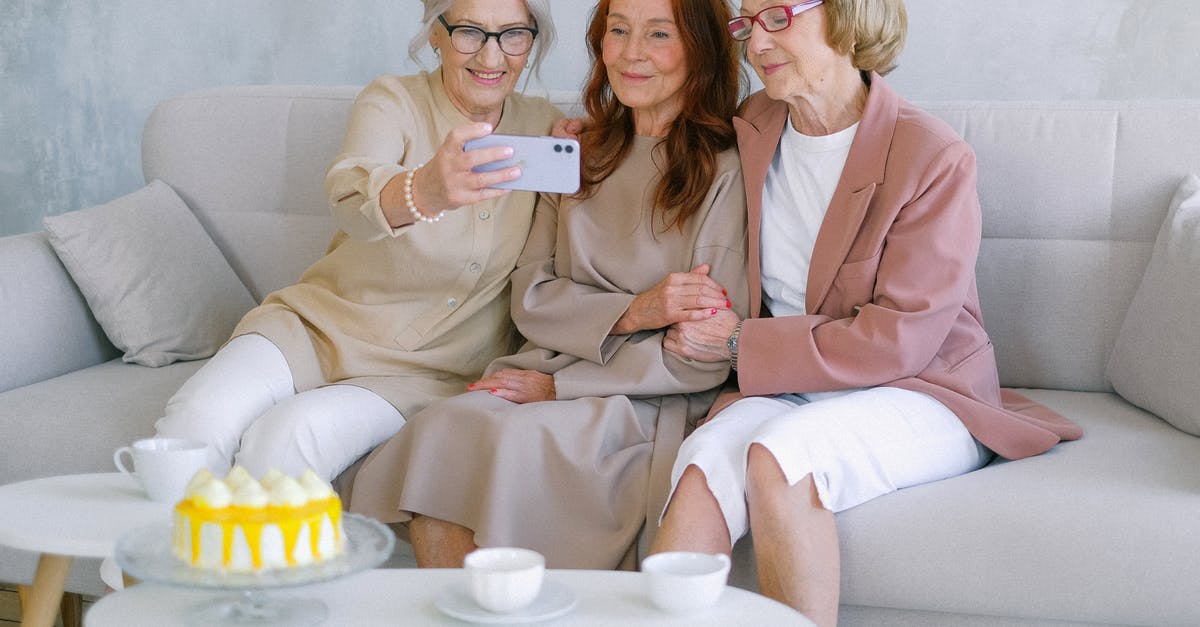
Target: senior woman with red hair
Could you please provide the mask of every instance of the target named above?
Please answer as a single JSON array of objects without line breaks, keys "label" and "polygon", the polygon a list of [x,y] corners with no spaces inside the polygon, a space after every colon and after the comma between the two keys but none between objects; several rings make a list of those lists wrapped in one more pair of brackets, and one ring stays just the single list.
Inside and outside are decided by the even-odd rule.
[{"label": "senior woman with red hair", "polygon": [[648,519],[655,522],[666,496],[671,463],[687,423],[704,416],[729,372],[728,364],[691,362],[661,348],[666,329],[674,322],[711,317],[727,308],[746,313],[744,198],[731,121],[738,95],[738,65],[733,43],[724,32],[730,13],[724,0],[603,0],[596,9],[586,36],[595,65],[584,95],[589,120],[581,136],[584,187],[578,195],[541,198],[531,235],[513,276],[513,320],[529,342],[521,353],[494,361],[472,392],[436,404],[412,417],[404,429],[366,461],[355,482],[350,508],[389,521],[408,521],[418,566],[461,566],[464,555],[478,546],[514,545],[541,551],[549,567],[606,568],[636,566],[637,537]]}]

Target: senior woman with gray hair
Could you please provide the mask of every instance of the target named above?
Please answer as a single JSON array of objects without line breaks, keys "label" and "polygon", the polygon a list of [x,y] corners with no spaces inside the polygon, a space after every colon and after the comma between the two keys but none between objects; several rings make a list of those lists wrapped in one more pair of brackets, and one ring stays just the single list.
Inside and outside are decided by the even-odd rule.
[{"label": "senior woman with gray hair", "polygon": [[494,185],[520,176],[518,167],[477,174],[471,168],[510,155],[504,146],[464,152],[464,142],[496,132],[529,135],[547,134],[561,113],[543,99],[513,93],[531,55],[535,69],[554,39],[548,0],[424,0],[424,25],[411,47],[414,57],[427,44],[441,61],[437,70],[408,76],[381,75],[357,96],[341,151],[327,171],[325,186],[338,227],[326,253],[293,285],[275,292],[245,316],[226,345],[174,395],[156,426],[159,435],[194,438],[210,444],[210,464],[217,470],[236,462],[257,475],[272,467],[295,474],[310,466],[328,480],[402,427],[407,417],[437,399],[454,395],[479,378],[488,362],[512,351],[514,334],[509,312],[509,276],[524,245],[532,220],[535,194],[491,189]]}]

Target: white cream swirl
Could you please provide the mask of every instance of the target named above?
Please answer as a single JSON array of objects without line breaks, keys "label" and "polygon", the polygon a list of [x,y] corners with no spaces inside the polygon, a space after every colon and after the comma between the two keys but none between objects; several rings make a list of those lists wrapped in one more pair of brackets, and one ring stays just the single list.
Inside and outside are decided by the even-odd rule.
[{"label": "white cream swirl", "polygon": [[235,491],[244,483],[248,481],[255,481],[252,476],[243,466],[234,466],[227,474],[224,479],[230,488]]},{"label": "white cream swirl", "polygon": [[199,487],[208,482],[213,480],[213,476],[211,472],[208,468],[202,468],[193,475],[185,489],[185,498],[191,496]]},{"label": "white cream swirl", "polygon": [[226,483],[210,475],[207,481],[198,482],[194,485],[189,485],[186,497],[198,505],[216,509],[227,507],[232,503],[232,493]]},{"label": "white cream swirl", "polygon": [[306,470],[299,478],[299,484],[307,494],[310,500],[322,500],[330,498],[334,496],[334,491],[331,485],[322,479],[311,468]]},{"label": "white cream swirl", "polygon": [[268,493],[258,481],[251,479],[244,482],[233,491],[232,503],[237,506],[253,508],[261,508],[266,507],[269,501]]},{"label": "white cream swirl", "polygon": [[282,505],[297,507],[301,506],[308,502],[308,496],[305,491],[295,479],[287,476],[277,481],[271,488],[269,494],[270,504],[279,506]]},{"label": "white cream swirl", "polygon": [[276,468],[270,468],[263,476],[260,480],[260,482],[267,491],[271,489],[273,485],[281,479],[287,476],[283,472]]}]

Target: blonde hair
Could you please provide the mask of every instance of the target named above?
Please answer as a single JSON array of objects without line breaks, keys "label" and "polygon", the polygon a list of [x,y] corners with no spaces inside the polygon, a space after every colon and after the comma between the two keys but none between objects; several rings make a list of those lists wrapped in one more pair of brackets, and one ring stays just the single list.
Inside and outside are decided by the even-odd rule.
[{"label": "blonde hair", "polygon": [[[524,4],[532,17],[538,30],[531,66],[535,74],[539,73],[540,63],[553,47],[556,37],[554,25],[551,16],[549,0],[524,0]],[[421,28],[409,44],[409,56],[420,64],[419,54],[426,45],[438,17],[453,8],[456,0],[421,0],[424,8]]]},{"label": "blonde hair", "polygon": [[885,75],[896,68],[896,60],[905,44],[907,25],[907,16],[903,0],[825,0],[823,4],[826,18],[826,35],[828,43],[836,52],[843,54],[851,53],[853,65],[858,69]]}]

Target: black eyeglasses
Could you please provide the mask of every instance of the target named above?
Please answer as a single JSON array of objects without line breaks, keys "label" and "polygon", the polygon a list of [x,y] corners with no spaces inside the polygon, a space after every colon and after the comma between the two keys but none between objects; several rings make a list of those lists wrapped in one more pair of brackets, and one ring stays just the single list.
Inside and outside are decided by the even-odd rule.
[{"label": "black eyeglasses", "polygon": [[489,32],[473,26],[463,25],[450,25],[443,16],[439,15],[438,20],[446,29],[450,37],[453,48],[461,54],[474,54],[480,51],[486,44],[488,39],[494,37],[503,53],[510,56],[519,56],[528,53],[531,49],[538,32],[537,28],[529,27],[516,27],[497,32]]},{"label": "black eyeglasses", "polygon": [[739,41],[744,41],[749,39],[752,33],[753,25],[757,22],[767,32],[777,32],[790,27],[793,17],[810,9],[822,4],[823,0],[808,0],[810,1],[790,6],[783,5],[767,7],[751,17],[747,16],[741,16],[730,20],[727,24],[728,31],[732,38]]}]

